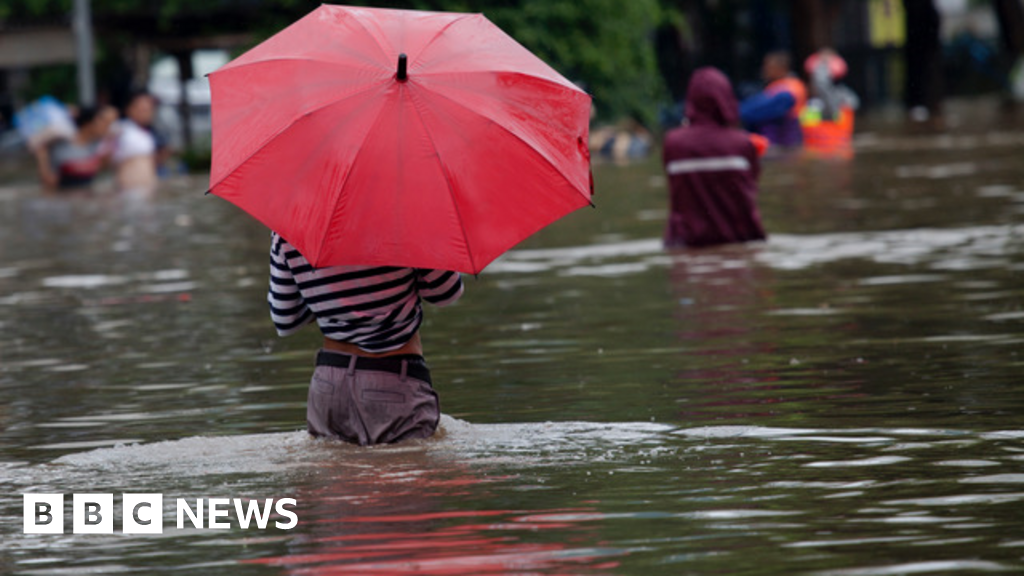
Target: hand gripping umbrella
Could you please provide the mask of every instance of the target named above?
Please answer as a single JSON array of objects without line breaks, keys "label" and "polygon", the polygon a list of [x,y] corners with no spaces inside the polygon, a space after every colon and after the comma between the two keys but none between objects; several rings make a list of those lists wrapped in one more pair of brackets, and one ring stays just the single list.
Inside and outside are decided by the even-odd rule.
[{"label": "hand gripping umbrella", "polygon": [[324,5],[210,75],[212,98],[212,162],[209,191],[239,206],[293,244],[314,265],[385,265],[445,269],[476,274],[499,255],[549,223],[590,202],[592,194],[588,145],[590,97],[480,15]]}]

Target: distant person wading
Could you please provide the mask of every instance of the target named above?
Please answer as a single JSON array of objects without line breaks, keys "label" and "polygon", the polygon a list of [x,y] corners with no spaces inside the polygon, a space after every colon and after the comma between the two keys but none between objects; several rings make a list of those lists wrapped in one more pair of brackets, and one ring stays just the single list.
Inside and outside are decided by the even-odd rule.
[{"label": "distant person wading", "polygon": [[44,136],[42,140],[33,143],[32,150],[36,158],[38,174],[43,185],[48,188],[62,190],[84,189],[90,187],[95,177],[109,160],[110,152],[106,138],[112,124],[117,118],[117,111],[110,107],[99,108],[85,107],[77,110],[74,117],[75,131],[71,136],[58,135]]},{"label": "distant person wading", "polygon": [[156,163],[157,143],[151,128],[155,110],[155,101],[153,96],[145,92],[136,92],[130,99],[125,109],[125,119],[121,121],[117,127],[117,136],[113,159],[116,171],[117,188],[122,191],[133,190],[147,191],[153,189],[157,182],[157,168]]},{"label": "distant person wading", "polygon": [[799,116],[807,100],[807,89],[804,83],[792,72],[789,53],[779,51],[767,54],[763,60],[762,77],[766,85],[763,91],[743,101],[740,105],[740,116],[745,127],[753,132],[766,136],[773,145],[785,147],[799,147],[803,141]]},{"label": "distant person wading", "polygon": [[670,212],[664,239],[666,247],[697,247],[764,239],[766,235],[756,203],[760,165],[759,156],[767,146],[763,138],[747,133],[739,128],[737,103],[729,80],[717,68],[700,68],[694,73],[689,85],[686,102],[687,124],[666,134],[663,151],[663,162],[668,179],[670,196]]}]

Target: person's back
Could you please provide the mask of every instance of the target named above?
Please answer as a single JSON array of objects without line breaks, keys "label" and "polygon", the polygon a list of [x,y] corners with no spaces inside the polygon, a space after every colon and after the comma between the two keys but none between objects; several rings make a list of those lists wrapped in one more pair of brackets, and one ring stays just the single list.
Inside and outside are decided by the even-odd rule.
[{"label": "person's back", "polygon": [[691,79],[686,102],[688,125],[671,131],[664,138],[663,161],[669,184],[671,210],[665,236],[665,246],[705,246],[762,239],[766,237],[756,204],[757,184],[760,168],[758,153],[749,133],[735,127],[738,123],[738,107],[728,79],[716,68],[703,68],[696,71]]},{"label": "person's back", "polygon": [[273,233],[270,256],[270,284],[268,295],[271,317],[279,335],[286,336],[315,321],[324,336],[323,349],[318,352],[307,403],[307,422],[310,435],[339,439],[363,445],[430,437],[436,429],[440,416],[439,401],[433,387],[418,333],[422,320],[421,299],[441,307],[456,302],[462,294],[461,276],[456,272],[385,266],[337,266],[314,268],[299,251],[278,234]]}]

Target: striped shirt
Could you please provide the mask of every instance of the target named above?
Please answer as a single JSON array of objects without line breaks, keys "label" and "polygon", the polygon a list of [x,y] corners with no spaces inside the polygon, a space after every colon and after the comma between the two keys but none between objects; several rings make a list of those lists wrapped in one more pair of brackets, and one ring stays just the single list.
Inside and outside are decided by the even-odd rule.
[{"label": "striped shirt", "polygon": [[337,266],[314,269],[299,252],[278,234],[273,233],[270,255],[270,282],[268,296],[271,317],[279,335],[286,336],[315,320],[324,336],[338,341],[351,343],[368,352],[377,353],[398,349],[410,340],[422,323],[421,298],[438,306],[445,306],[458,300],[463,291],[461,276],[458,272],[395,267]]}]

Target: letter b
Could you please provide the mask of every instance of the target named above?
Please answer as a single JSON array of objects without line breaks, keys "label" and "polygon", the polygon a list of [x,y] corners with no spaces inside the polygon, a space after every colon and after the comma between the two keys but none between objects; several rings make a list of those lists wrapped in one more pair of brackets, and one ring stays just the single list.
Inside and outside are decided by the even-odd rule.
[{"label": "letter b", "polygon": [[113,494],[73,494],[73,532],[77,534],[113,534]]},{"label": "letter b", "polygon": [[63,494],[23,494],[23,508],[24,534],[62,534],[64,530],[63,513],[64,506],[63,499]]},{"label": "letter b", "polygon": [[100,504],[95,502],[86,502],[85,505],[84,524],[87,526],[93,526],[101,524],[102,520],[102,515],[100,514],[101,508]]},{"label": "letter b", "polygon": [[36,512],[36,519],[35,521],[36,525],[44,525],[49,524],[54,519],[50,511],[52,508],[51,504],[38,502],[35,504]]}]

